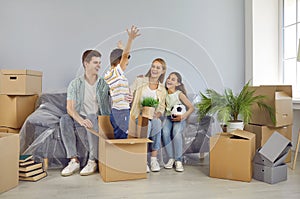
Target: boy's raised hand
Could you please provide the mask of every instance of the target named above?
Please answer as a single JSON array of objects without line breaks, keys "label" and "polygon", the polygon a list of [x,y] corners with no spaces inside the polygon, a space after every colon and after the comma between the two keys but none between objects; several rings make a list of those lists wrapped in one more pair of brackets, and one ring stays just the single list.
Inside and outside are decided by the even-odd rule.
[{"label": "boy's raised hand", "polygon": [[133,40],[137,37],[141,35],[139,32],[139,30],[136,26],[132,25],[130,30],[127,29],[126,32],[127,30],[128,36],[129,38]]}]

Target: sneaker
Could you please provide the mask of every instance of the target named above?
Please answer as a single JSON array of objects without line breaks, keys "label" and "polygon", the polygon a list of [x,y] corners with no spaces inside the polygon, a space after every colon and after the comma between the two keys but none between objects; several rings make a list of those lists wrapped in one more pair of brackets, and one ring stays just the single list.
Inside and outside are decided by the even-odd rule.
[{"label": "sneaker", "polygon": [[151,166],[151,170],[152,172],[156,172],[160,171],[160,166],[157,160],[153,160],[155,161],[151,161],[150,166]]},{"label": "sneaker", "polygon": [[169,162],[168,160],[167,164],[164,165],[164,168],[168,169],[172,169],[174,165],[175,161],[174,159],[169,159]]},{"label": "sneaker", "polygon": [[71,160],[68,164],[68,166],[67,166],[62,170],[61,175],[64,176],[69,176],[73,174],[79,170],[80,164],[78,162],[77,163],[75,159],[71,159]]},{"label": "sneaker", "polygon": [[176,161],[175,164],[175,170],[178,172],[183,172],[184,170],[183,166],[181,161]]},{"label": "sneaker", "polygon": [[147,166],[147,173],[150,173],[150,169],[148,165]]},{"label": "sneaker", "polygon": [[81,170],[80,175],[82,176],[86,176],[91,174],[95,172],[97,168],[97,165],[95,161],[93,160],[88,160],[88,162],[86,166]]}]

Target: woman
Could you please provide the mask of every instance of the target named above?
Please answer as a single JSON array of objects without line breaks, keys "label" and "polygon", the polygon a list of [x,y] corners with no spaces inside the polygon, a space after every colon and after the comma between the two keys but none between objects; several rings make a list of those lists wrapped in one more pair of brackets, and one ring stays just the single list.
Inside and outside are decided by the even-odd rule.
[{"label": "woman", "polygon": [[[138,117],[141,113],[142,108],[141,103],[144,98],[148,97],[152,97],[159,100],[159,104],[155,111],[153,119],[148,121],[148,137],[151,137],[153,142],[152,145],[151,158],[150,165],[151,171],[160,171],[160,167],[157,158],[157,153],[161,143],[161,122],[160,117],[164,114],[165,106],[166,90],[163,84],[164,79],[166,70],[166,64],[164,60],[160,58],[157,58],[152,61],[151,67],[145,76],[136,78],[136,79],[131,88],[134,97],[130,112],[131,118],[134,122],[134,125],[130,124],[129,135],[131,132],[135,132],[136,121]],[[147,167],[147,173],[149,170],[148,165]]]}]

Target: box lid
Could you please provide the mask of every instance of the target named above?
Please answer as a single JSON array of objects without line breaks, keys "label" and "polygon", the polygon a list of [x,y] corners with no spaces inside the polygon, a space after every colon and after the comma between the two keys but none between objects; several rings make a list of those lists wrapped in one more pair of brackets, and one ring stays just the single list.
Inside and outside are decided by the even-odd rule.
[{"label": "box lid", "polygon": [[257,152],[259,154],[268,160],[274,165],[275,163],[276,165],[280,164],[280,161],[284,161],[285,157],[292,145],[290,140],[289,140],[282,135],[276,131],[270,136],[270,137],[267,141]]},{"label": "box lid", "polygon": [[38,76],[42,76],[43,73],[40,71],[30,70],[24,69],[26,70],[14,70],[2,69],[1,72],[4,75],[27,75]]},{"label": "box lid", "polygon": [[249,140],[255,137],[255,134],[252,133],[247,131],[237,129],[237,130],[232,131],[226,134],[230,134],[234,136]]}]

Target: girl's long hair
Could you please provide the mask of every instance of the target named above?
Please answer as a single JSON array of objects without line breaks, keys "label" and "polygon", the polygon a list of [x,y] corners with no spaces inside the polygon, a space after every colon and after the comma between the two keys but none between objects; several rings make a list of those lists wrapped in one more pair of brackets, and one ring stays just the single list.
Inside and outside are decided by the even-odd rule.
[{"label": "girl's long hair", "polygon": [[[176,75],[178,83],[180,83],[180,85],[175,87],[176,91],[177,90],[183,91],[181,92],[185,95],[187,95],[185,87],[183,83],[182,82],[182,76],[177,72],[171,72],[168,77],[171,77],[169,76],[173,74]],[[165,86],[167,90],[166,82],[165,85]]]}]

